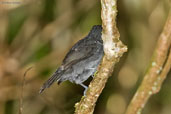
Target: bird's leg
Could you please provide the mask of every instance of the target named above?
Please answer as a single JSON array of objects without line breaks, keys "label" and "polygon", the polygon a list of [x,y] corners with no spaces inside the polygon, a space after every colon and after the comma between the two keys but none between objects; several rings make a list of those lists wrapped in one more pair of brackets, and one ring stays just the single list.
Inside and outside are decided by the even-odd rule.
[{"label": "bird's leg", "polygon": [[85,88],[84,93],[84,95],[85,97],[88,87],[82,83],[80,85]]}]

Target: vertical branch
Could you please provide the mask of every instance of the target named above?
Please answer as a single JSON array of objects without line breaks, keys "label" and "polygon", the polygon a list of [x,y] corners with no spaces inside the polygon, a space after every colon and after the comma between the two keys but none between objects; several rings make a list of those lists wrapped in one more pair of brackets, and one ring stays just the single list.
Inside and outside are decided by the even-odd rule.
[{"label": "vertical branch", "polygon": [[[141,111],[147,102],[148,100],[152,95],[157,93],[160,89],[164,80],[166,77],[168,72],[169,72],[171,65],[171,53],[169,50],[170,50],[171,42],[171,10],[163,30],[158,40],[156,48],[154,51],[152,61],[150,65],[150,67],[145,75],[141,85],[140,86],[134,96],[132,100],[127,109],[126,114],[140,114],[141,112]],[[169,57],[167,57],[167,56],[169,52],[170,52]]]},{"label": "vertical branch", "polygon": [[101,64],[96,75],[90,84],[85,97],[83,97],[79,103],[76,103],[75,108],[75,114],[92,114],[94,110],[95,104],[105,85],[109,77],[113,71],[114,66],[119,60],[123,53],[127,51],[127,47],[124,45],[122,43],[119,39],[120,35],[116,26],[117,5],[116,4],[117,0],[101,0],[102,10],[101,9],[102,24],[103,30],[102,34],[102,38],[104,42],[104,50],[105,54],[104,56]]}]

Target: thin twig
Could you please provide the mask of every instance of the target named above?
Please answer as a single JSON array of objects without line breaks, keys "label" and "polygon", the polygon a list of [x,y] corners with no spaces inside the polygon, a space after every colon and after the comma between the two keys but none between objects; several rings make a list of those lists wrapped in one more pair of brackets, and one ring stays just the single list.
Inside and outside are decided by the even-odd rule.
[{"label": "thin twig", "polygon": [[32,69],[32,67],[29,68],[24,72],[22,84],[21,88],[21,92],[20,101],[19,114],[23,114],[23,95],[25,82],[25,78],[28,71]]},{"label": "thin twig", "polygon": [[126,109],[126,114],[140,114],[141,112],[148,100],[152,95],[157,93],[160,89],[164,80],[166,77],[170,69],[171,53],[168,58],[167,56],[171,45],[171,10],[163,30],[158,40],[156,48],[154,51],[152,61],[148,70],[144,77],[144,78],[141,85],[140,85],[131,102],[128,106],[127,111]]},{"label": "thin twig", "polygon": [[114,66],[119,60],[123,53],[127,51],[127,47],[124,45],[122,43],[119,39],[120,35],[116,26],[117,4],[116,6],[116,4],[117,0],[101,0],[102,9],[101,13],[103,30],[102,35],[103,42],[105,55],[104,56],[101,64],[96,75],[90,84],[85,97],[82,98],[80,102],[75,105],[76,111],[75,109],[75,114],[92,114],[94,110],[95,104],[103,89],[109,77],[113,71]]}]

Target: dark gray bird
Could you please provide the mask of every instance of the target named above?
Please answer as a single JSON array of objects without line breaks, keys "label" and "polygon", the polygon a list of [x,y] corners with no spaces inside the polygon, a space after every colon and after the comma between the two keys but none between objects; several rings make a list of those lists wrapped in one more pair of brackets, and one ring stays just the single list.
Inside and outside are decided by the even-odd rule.
[{"label": "dark gray bird", "polygon": [[101,61],[104,54],[103,47],[103,42],[101,37],[102,33],[102,26],[100,25],[94,25],[88,35],[84,38],[76,43],[70,50],[65,57],[62,64],[56,71],[43,85],[40,90],[40,93],[42,93],[45,89],[50,87],[56,80],[58,84],[59,84],[64,81],[69,80],[70,82],[78,84],[84,87],[85,88],[84,95],[87,88],[88,87],[84,85],[83,82],[87,80],[90,76],[93,76],[97,69],[97,68]]}]

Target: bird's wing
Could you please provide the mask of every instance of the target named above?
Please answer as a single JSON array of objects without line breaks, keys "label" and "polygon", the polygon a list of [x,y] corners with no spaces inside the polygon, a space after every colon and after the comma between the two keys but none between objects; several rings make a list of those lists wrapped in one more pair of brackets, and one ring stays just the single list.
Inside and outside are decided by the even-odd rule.
[{"label": "bird's wing", "polygon": [[94,51],[92,50],[95,50],[97,46],[96,47],[96,43],[92,42],[89,43],[85,43],[87,42],[86,39],[83,39],[81,40],[73,46],[66,56],[65,57],[63,61],[62,67],[63,65],[64,67],[64,69],[71,68],[69,67],[76,63],[80,61],[81,60],[85,59],[91,56],[92,56]]}]

